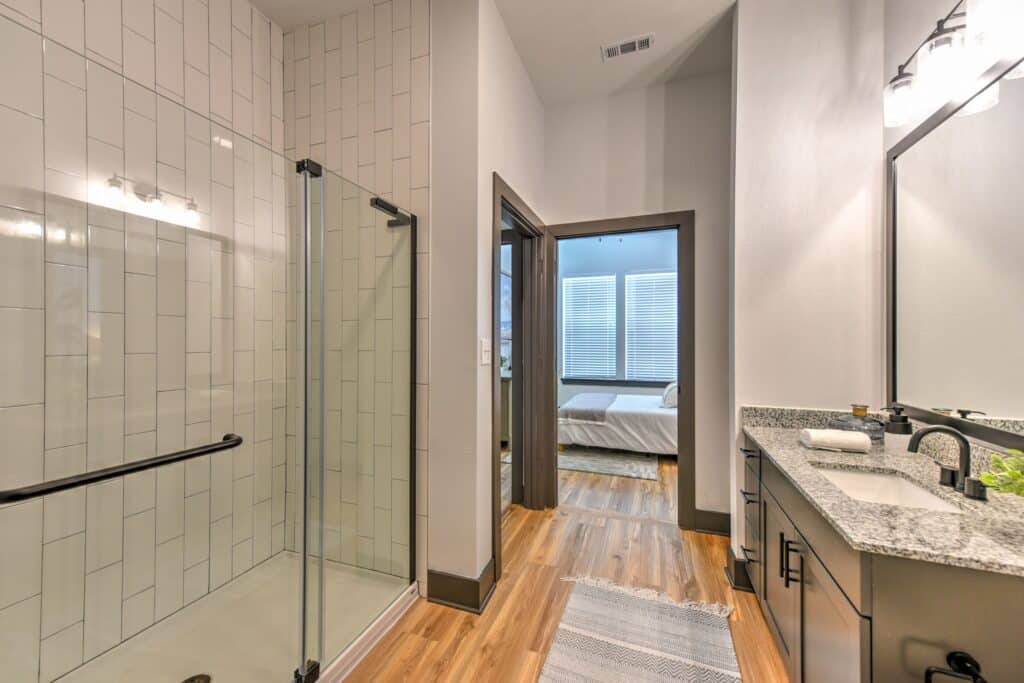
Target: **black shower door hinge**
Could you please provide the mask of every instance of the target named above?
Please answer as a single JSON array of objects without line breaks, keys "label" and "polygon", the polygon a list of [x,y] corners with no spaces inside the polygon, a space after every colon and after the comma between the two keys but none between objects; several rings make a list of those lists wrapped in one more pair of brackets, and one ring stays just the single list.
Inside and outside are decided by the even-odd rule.
[{"label": "black shower door hinge", "polygon": [[300,668],[295,670],[294,675],[293,683],[313,683],[319,679],[320,667],[319,663],[314,660],[309,660]]}]

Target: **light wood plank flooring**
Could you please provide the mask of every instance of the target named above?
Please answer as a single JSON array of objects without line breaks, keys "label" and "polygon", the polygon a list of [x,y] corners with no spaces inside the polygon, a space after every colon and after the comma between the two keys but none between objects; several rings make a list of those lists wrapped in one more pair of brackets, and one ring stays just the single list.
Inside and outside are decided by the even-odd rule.
[{"label": "light wood plank flooring", "polygon": [[561,577],[583,575],[608,578],[622,585],[653,588],[673,596],[733,605],[732,630],[743,678],[749,683],[769,683],[786,680],[783,664],[753,595],[731,590],[724,575],[727,538],[682,531],[675,525],[675,461],[661,460],[659,482],[566,471],[560,472],[560,508],[534,512],[514,504],[503,519],[504,573],[483,615],[477,616],[420,600],[361,664],[348,681],[536,681],[573,584]]}]

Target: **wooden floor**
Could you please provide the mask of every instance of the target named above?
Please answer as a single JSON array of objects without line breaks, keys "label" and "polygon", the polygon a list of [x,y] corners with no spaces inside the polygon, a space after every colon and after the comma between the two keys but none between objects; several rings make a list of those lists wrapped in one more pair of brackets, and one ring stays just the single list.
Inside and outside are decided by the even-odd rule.
[{"label": "wooden floor", "polygon": [[419,600],[347,680],[354,681],[536,681],[573,585],[561,578],[582,575],[608,578],[622,585],[657,589],[674,597],[725,603],[734,608],[730,621],[743,679],[749,683],[787,681],[782,662],[753,595],[731,590],[724,573],[728,540],[724,537],[680,531],[675,523],[675,461],[661,460],[659,482],[566,471],[560,471],[560,508],[538,512],[513,505],[503,520],[504,574],[483,614],[478,616]]}]

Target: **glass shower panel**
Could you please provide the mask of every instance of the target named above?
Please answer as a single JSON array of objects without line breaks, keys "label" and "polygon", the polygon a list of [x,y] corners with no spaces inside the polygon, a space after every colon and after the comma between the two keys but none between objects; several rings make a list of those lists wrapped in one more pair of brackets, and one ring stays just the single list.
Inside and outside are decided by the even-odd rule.
[{"label": "glass shower panel", "polygon": [[[286,158],[82,56],[60,48],[61,63],[89,76],[76,88],[49,75],[38,84],[54,102],[89,104],[88,117],[63,104],[27,118],[40,135],[55,135],[60,153],[31,159],[31,167],[47,168],[45,186],[10,167],[24,162],[7,158],[7,180],[0,189],[0,246],[7,285],[0,306],[0,338],[6,351],[0,391],[0,437],[9,447],[0,452],[0,576],[0,681],[147,681],[175,683],[203,673],[218,682],[289,679],[303,655],[299,648],[302,561],[287,549],[287,499],[304,489],[287,467],[297,437],[295,417],[289,417],[289,360],[302,356],[290,336],[297,314],[289,303],[289,261],[302,241],[292,221],[301,179]],[[137,468],[147,459],[170,454],[185,458],[46,495],[22,497],[25,488],[69,477],[91,477],[104,468]]]},{"label": "glass shower panel", "polygon": [[325,172],[323,189],[324,233],[324,288],[322,321],[324,334],[323,560],[324,654],[328,661],[343,652],[390,604],[411,587],[412,579],[414,465],[413,432],[415,216],[332,172]]}]

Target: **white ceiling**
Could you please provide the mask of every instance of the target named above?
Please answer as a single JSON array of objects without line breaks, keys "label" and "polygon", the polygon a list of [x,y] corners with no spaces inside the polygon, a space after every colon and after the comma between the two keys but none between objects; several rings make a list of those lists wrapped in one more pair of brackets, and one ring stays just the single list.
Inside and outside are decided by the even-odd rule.
[{"label": "white ceiling", "polygon": [[[542,101],[547,104],[580,100],[634,87],[638,87],[728,66],[731,55],[731,28],[723,29],[721,20],[733,5],[735,0],[496,0],[508,31]],[[602,62],[600,45],[654,33],[654,43],[651,49]],[[688,65],[691,54],[699,64]]]},{"label": "white ceiling", "polygon": [[328,18],[346,14],[369,2],[369,0],[251,0],[252,4],[274,22],[283,28],[286,32],[293,27],[305,24],[313,24],[321,22]]}]

